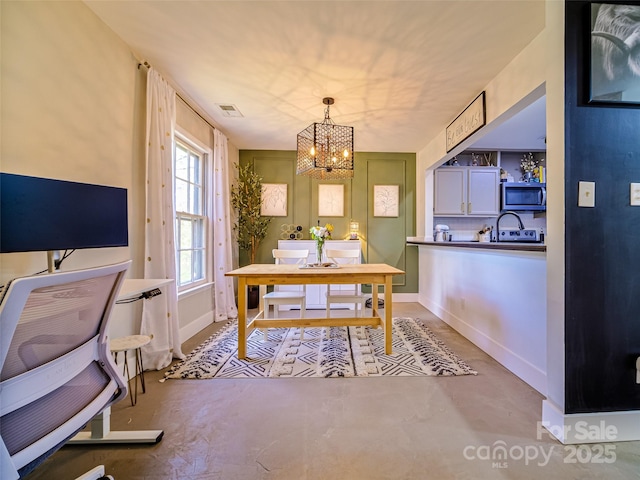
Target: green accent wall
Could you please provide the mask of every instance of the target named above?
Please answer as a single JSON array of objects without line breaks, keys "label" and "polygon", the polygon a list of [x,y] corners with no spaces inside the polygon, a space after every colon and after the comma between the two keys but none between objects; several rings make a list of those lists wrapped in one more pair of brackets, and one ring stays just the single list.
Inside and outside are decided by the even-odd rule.
[{"label": "green accent wall", "polygon": [[[309,228],[314,225],[330,223],[334,226],[333,239],[346,239],[349,234],[349,222],[353,220],[359,222],[360,233],[364,263],[386,263],[403,270],[407,274],[394,277],[393,288],[394,293],[418,293],[418,248],[406,246],[406,236],[415,236],[416,226],[415,215],[416,153],[380,153],[356,152],[354,178],[344,180],[319,180],[296,175],[296,151],[239,150],[240,164],[252,163],[256,172],[262,177],[262,183],[274,183],[287,184],[287,217],[272,217],[267,236],[260,246],[256,258],[257,263],[273,263],[271,252],[281,237],[283,223],[303,226],[303,239],[310,239]],[[344,215],[340,217],[318,217],[318,184],[344,184]],[[399,185],[399,217],[374,217],[373,193],[374,185]],[[246,252],[240,252],[240,264],[247,264]]]}]

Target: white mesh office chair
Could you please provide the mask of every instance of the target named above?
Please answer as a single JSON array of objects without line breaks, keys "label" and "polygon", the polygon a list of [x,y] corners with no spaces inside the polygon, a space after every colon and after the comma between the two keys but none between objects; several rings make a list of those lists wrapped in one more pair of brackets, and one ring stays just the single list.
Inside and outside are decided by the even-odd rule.
[{"label": "white mesh office chair", "polygon": [[[331,305],[336,303],[343,304],[354,304],[355,312],[355,317],[362,316],[365,307],[366,297],[362,293],[360,284],[352,285],[327,285],[326,300],[326,316],[330,318]],[[358,264],[360,256],[359,250],[352,249],[346,250],[338,249],[334,250],[327,249],[326,254],[329,261],[339,264]]]},{"label": "white mesh office chair", "polygon": [[[127,394],[126,383],[115,364],[109,351],[107,338],[110,315],[129,262],[119,264],[83,270],[20,278],[12,281],[8,284],[0,301],[0,478],[5,480],[22,478],[58,449],[95,416]],[[100,466],[81,478],[104,478],[104,467]]]},{"label": "white mesh office chair", "polygon": [[[270,312],[270,306],[273,306],[273,318],[278,318],[278,313],[279,305],[299,305],[300,309],[300,318],[305,318],[306,300],[306,285],[286,285],[286,290],[282,290],[283,286],[263,296],[264,302],[264,319],[269,318]],[[308,250],[297,250],[273,249],[272,254],[275,260],[275,264],[296,264],[301,265],[306,264],[309,252]],[[264,336],[264,340],[267,341],[267,329],[263,329]],[[301,328],[301,339],[303,339],[305,329]]]}]

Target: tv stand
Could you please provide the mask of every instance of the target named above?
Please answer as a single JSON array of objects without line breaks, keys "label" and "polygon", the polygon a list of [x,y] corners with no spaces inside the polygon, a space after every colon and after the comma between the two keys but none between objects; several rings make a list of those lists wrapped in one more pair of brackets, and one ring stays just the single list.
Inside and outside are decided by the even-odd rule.
[{"label": "tv stand", "polygon": [[48,270],[47,268],[48,273],[53,273],[59,269],[61,261],[61,256],[59,250],[48,250],[47,253],[47,262]]}]

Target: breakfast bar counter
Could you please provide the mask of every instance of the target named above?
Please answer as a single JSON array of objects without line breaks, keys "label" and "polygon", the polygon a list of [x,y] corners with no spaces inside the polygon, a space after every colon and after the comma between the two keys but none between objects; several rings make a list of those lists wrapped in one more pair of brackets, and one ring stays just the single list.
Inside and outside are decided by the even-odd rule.
[{"label": "breakfast bar counter", "polygon": [[546,252],[546,247],[543,243],[527,242],[490,242],[468,241],[447,241],[439,242],[433,241],[432,237],[407,237],[406,241],[408,245],[425,245],[437,247],[449,248],[453,247],[464,248],[492,250],[530,251],[535,252]]},{"label": "breakfast bar counter", "polygon": [[461,242],[452,241],[434,242],[432,237],[407,237],[407,245],[415,245],[418,250],[419,272],[419,302],[442,320],[542,394],[546,394],[546,370],[547,302],[546,298],[547,256],[546,246],[540,243],[508,242]]}]

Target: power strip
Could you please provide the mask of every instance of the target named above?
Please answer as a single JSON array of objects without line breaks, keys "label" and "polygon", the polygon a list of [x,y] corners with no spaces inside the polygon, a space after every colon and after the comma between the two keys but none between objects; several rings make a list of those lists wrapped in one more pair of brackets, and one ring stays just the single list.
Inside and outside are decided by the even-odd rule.
[{"label": "power strip", "polygon": [[149,291],[143,292],[142,295],[143,298],[148,299],[162,294],[161,290],[157,288],[156,288]]}]

